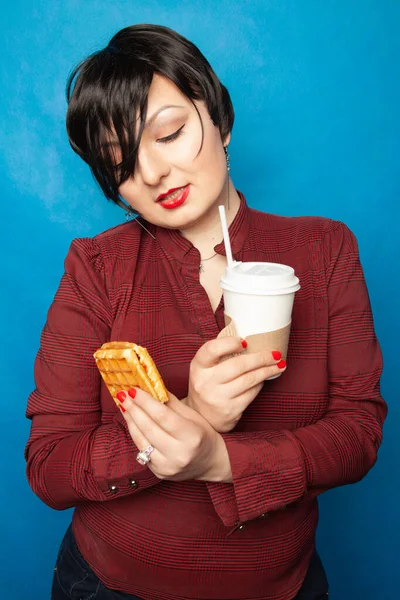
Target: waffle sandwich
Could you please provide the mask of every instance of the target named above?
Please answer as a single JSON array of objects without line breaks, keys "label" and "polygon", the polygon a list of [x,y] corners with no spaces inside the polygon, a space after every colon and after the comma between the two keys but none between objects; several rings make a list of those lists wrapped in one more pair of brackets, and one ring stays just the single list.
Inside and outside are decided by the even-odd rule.
[{"label": "waffle sandwich", "polygon": [[126,391],[132,387],[138,387],[149,393],[156,399],[163,403],[168,402],[168,394],[163,381],[147,349],[130,342],[109,342],[104,344],[95,352],[94,356],[98,368],[103,379],[115,402],[119,407],[119,402],[115,395],[120,391]]}]

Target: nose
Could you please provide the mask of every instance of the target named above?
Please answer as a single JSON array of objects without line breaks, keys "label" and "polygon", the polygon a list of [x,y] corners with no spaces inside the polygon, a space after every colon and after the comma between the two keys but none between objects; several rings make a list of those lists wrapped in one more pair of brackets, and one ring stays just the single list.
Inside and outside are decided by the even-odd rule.
[{"label": "nose", "polygon": [[155,149],[150,149],[139,149],[137,167],[138,170],[141,175],[143,181],[146,185],[153,186],[158,185],[161,179],[170,173],[170,166],[169,162],[163,153],[158,151]]}]

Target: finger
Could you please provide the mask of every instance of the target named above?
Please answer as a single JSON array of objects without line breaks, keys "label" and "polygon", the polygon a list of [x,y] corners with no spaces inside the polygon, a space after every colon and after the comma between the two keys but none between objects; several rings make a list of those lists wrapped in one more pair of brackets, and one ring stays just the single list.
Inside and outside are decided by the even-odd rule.
[{"label": "finger", "polygon": [[262,367],[245,373],[229,383],[229,394],[232,398],[236,398],[255,386],[263,383],[270,378],[282,373],[285,370],[274,365],[269,367]]},{"label": "finger", "polygon": [[209,341],[202,345],[196,354],[195,359],[199,365],[205,368],[208,368],[218,364],[221,359],[225,356],[236,353],[243,352],[245,345],[245,341],[238,337],[229,336],[227,337],[219,338]]},{"label": "finger", "polygon": [[276,367],[278,363],[282,364],[278,358],[279,354],[275,354],[275,351],[268,350],[264,350],[259,352],[242,354],[242,355],[233,357],[223,362],[218,365],[218,373],[216,370],[216,376],[221,383],[226,383],[234,380],[245,374],[261,369],[269,368],[274,370],[274,374],[283,370]]},{"label": "finger", "polygon": [[154,449],[151,453],[150,462],[145,466],[151,470],[158,477],[158,465],[166,459],[161,452],[154,446],[142,432],[132,418],[129,411],[126,411],[123,415],[128,427],[129,433],[136,448],[137,452],[143,451],[151,446]]},{"label": "finger", "polygon": [[[133,388],[136,393],[134,400],[128,396],[124,402],[125,414],[129,413],[134,423],[150,444],[162,454],[166,451],[168,455],[180,434],[185,431],[185,426],[181,423],[186,421],[176,413],[165,406],[156,400],[155,405],[149,401],[150,399],[148,394],[137,388]],[[133,393],[131,388],[130,393]]]},{"label": "finger", "polygon": [[[164,404],[160,402],[138,388],[134,388],[136,393],[133,402],[133,406],[141,409],[149,418],[153,423],[170,435],[175,438],[182,437],[182,432],[185,428],[185,421],[181,415],[181,411],[177,410],[178,399],[170,393],[168,403]],[[134,419],[137,412],[131,412]],[[129,391],[132,395],[132,390]]]},{"label": "finger", "polygon": [[124,420],[126,421],[129,433],[138,451],[142,450],[150,445],[149,441],[143,433],[139,428],[132,418],[129,410],[124,409],[123,416]]},{"label": "finger", "polygon": [[153,446],[159,453],[165,457],[170,456],[174,451],[173,449],[177,442],[176,438],[166,431],[159,425],[149,417],[147,413],[138,406],[133,406],[131,413],[135,423],[143,434],[149,441],[151,446]]}]

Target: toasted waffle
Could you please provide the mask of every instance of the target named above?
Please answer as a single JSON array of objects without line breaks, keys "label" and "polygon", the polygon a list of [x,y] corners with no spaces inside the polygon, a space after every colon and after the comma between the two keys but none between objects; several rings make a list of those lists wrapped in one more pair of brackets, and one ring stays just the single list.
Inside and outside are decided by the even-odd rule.
[{"label": "toasted waffle", "polygon": [[102,377],[105,382],[110,393],[117,405],[120,406],[116,396],[119,391],[126,390],[136,386],[149,393],[155,398],[163,403],[168,402],[168,394],[163,381],[151,357],[146,348],[127,342],[108,342],[95,352],[94,356],[98,368]]}]

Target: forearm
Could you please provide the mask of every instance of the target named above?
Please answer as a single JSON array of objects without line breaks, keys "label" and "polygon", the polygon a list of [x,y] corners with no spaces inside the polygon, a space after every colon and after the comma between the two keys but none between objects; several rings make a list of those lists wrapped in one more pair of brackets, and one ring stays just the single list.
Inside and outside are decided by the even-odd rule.
[{"label": "forearm", "polygon": [[[86,427],[82,430],[71,432],[65,419],[63,423],[64,430],[43,435],[39,433],[51,429],[51,416],[42,415],[34,417],[31,436],[26,452],[28,481],[34,492],[47,504],[53,508],[60,510],[68,508],[85,501],[104,501],[138,493],[142,490],[159,483],[159,479],[152,474],[150,470],[139,465],[135,459],[137,451],[119,414],[110,424],[102,425],[95,423],[98,417],[85,416]],[[77,420],[76,416],[71,416],[71,422]]]},{"label": "forearm", "polygon": [[223,435],[229,456],[232,470],[233,485],[211,482],[207,484],[211,498],[220,517],[226,525],[253,519],[265,513],[282,508],[297,501],[311,499],[327,489],[355,482],[363,478],[375,462],[382,435],[382,424],[385,413],[384,404],[377,402],[375,415],[367,411],[361,411],[343,416],[345,409],[337,405],[337,409],[315,424],[294,431],[233,433]]}]

